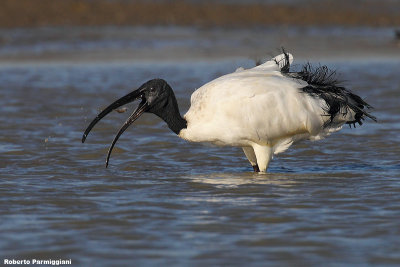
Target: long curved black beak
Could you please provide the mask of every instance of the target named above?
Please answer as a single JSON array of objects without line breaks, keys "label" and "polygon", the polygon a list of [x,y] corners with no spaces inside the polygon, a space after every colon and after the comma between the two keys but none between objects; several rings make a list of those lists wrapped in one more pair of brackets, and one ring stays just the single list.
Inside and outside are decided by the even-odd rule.
[{"label": "long curved black beak", "polygon": [[115,144],[119,138],[122,133],[138,118],[148,109],[148,105],[144,98],[137,108],[127,120],[120,129],[112,142],[112,143],[109,149],[106,160],[106,168],[108,167],[109,159],[113,148]]},{"label": "long curved black beak", "polygon": [[108,165],[109,159],[113,148],[118,139],[125,130],[148,109],[148,105],[144,97],[142,91],[144,91],[140,88],[122,97],[111,104],[96,116],[95,118],[89,125],[85,131],[82,138],[82,143],[84,143],[88,135],[91,130],[96,124],[99,121],[109,113],[115,109],[138,99],[143,99],[139,105],[136,109],[123,125],[118,132],[113,141],[109,149],[106,160],[106,168]]}]

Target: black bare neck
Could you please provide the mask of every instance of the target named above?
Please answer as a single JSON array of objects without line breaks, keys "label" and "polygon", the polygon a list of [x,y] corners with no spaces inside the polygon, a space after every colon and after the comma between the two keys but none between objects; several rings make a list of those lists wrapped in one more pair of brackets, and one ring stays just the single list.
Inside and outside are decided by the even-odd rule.
[{"label": "black bare neck", "polygon": [[168,126],[174,133],[178,135],[181,130],[187,127],[187,122],[180,114],[179,108],[174,94],[172,90],[171,91],[171,92],[168,98],[168,99],[162,107],[153,113],[158,116],[166,122]]}]

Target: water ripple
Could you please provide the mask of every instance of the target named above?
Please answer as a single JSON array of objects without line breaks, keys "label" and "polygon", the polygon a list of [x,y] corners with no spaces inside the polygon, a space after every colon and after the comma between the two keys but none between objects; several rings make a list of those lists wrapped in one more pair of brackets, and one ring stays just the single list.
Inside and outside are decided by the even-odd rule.
[{"label": "water ripple", "polygon": [[0,249],[5,258],[72,258],[74,264],[82,265],[161,265],[242,265],[254,262],[268,262],[272,265],[318,265],[329,262],[339,265],[363,266],[400,264],[398,219],[400,215],[400,184],[398,102],[398,63],[384,64],[373,75],[361,65],[343,63],[341,68],[358,77],[353,88],[374,104],[379,124],[369,123],[355,130],[345,129],[323,141],[314,143],[306,142],[295,145],[286,153],[277,156],[271,164],[270,173],[264,175],[254,174],[240,149],[212,147],[180,141],[156,116],[147,115],[138,120],[119,141],[112,155],[109,168],[103,166],[109,143],[128,114],[113,113],[96,126],[85,144],[80,143],[81,134],[90,120],[107,104],[151,77],[169,77],[176,90],[181,106],[188,108],[190,93],[205,81],[234,69],[228,60],[214,63],[134,64],[115,64],[101,67],[94,65],[69,65],[2,67],[0,98],[2,133],[0,137],[0,225],[3,232]]}]

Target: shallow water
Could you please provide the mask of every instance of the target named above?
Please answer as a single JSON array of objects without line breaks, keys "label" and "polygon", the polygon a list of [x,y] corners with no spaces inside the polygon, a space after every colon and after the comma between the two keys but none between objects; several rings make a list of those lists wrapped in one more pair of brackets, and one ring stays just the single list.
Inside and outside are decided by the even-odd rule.
[{"label": "shallow water", "polygon": [[108,170],[103,166],[107,150],[115,134],[135,105],[128,106],[128,112],[123,114],[114,113],[103,119],[91,132],[85,144],[80,141],[84,129],[100,110],[116,99],[141,85],[144,81],[156,77],[166,78],[175,90],[183,114],[187,110],[191,92],[203,83],[233,70],[240,65],[251,66],[252,62],[239,59],[227,59],[210,62],[198,62],[83,64],[21,64],[1,66],[0,85],[1,134],[0,139],[0,227],[1,231],[0,248],[2,258],[14,259],[71,259],[74,265],[117,266],[204,265],[322,265],[341,266],[400,265],[400,141],[399,102],[400,90],[399,63],[391,62],[330,63],[340,72],[347,86],[362,96],[375,107],[373,114],[378,117],[379,123],[368,122],[355,129],[346,128],[323,141],[299,143],[274,159],[267,175],[255,175],[240,149],[215,147],[188,143],[177,138],[161,120],[147,113],[125,132],[114,149]]}]

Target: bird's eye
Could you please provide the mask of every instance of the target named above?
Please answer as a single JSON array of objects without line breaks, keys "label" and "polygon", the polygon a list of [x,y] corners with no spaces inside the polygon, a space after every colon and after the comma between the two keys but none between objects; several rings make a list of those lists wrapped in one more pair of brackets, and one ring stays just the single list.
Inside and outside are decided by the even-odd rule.
[{"label": "bird's eye", "polygon": [[150,92],[154,93],[155,91],[154,87],[151,87],[150,90]]}]

